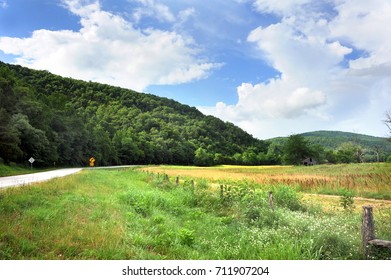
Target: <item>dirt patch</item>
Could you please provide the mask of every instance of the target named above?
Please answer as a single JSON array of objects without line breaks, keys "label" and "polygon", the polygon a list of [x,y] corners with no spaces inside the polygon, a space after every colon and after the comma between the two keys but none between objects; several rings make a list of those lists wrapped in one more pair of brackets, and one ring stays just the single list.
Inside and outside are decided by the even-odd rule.
[{"label": "dirt patch", "polygon": [[[323,210],[327,212],[333,212],[346,211],[341,205],[340,200],[341,196],[334,195],[310,194],[303,194],[303,202],[306,204],[317,204],[321,205]],[[355,212],[361,212],[363,206],[371,205],[376,210],[391,209],[391,200],[382,200],[365,198],[359,197],[355,197],[353,206],[352,210]]]}]

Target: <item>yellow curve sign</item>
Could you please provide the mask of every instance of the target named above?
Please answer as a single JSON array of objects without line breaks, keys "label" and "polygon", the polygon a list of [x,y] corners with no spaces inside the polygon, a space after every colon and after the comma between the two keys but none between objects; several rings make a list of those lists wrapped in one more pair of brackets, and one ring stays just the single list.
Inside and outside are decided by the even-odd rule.
[{"label": "yellow curve sign", "polygon": [[89,161],[89,165],[90,167],[94,167],[95,163],[95,158],[94,157],[90,157]]}]

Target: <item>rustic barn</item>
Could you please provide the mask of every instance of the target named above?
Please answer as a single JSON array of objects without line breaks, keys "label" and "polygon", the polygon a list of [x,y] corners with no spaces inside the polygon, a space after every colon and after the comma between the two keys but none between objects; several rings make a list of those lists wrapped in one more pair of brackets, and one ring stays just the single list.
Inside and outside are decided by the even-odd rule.
[{"label": "rustic barn", "polygon": [[317,164],[316,160],[310,157],[307,158],[302,161],[302,163],[303,165],[308,166],[316,165]]}]

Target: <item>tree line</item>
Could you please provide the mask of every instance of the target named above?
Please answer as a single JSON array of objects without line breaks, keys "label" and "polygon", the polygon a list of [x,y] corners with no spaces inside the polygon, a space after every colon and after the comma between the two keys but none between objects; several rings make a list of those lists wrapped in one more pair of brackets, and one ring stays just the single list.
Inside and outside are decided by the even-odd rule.
[{"label": "tree line", "polygon": [[[96,165],[143,164],[173,164],[206,166],[222,164],[256,165],[265,164],[300,164],[305,157],[315,157],[319,163],[359,162],[368,161],[368,147],[363,147],[348,141],[341,143],[338,148],[330,148],[323,143],[312,141],[301,135],[293,135],[288,138],[263,141],[255,138],[233,124],[211,116],[205,116],[195,108],[181,104],[173,100],[113,86],[61,77],[45,71],[39,71],[0,62],[0,159],[6,163],[26,163],[31,156],[36,159],[35,165],[44,166],[86,166],[91,155],[96,159]],[[370,161],[384,160],[386,151],[382,148],[377,150],[371,148],[373,155]]]},{"label": "tree line", "polygon": [[205,164],[197,156],[200,149],[206,151],[221,163],[232,162],[234,154],[244,154],[248,149],[258,153],[267,149],[266,143],[253,137],[231,123],[225,122],[211,116],[205,116],[195,108],[181,104],[173,100],[97,83],[80,81],[51,74],[46,71],[37,71],[15,65],[0,63],[0,156],[5,163],[24,163],[29,157],[34,157],[37,164],[44,166],[87,166],[89,157],[94,156],[98,165],[137,164],[180,164],[184,165]]}]

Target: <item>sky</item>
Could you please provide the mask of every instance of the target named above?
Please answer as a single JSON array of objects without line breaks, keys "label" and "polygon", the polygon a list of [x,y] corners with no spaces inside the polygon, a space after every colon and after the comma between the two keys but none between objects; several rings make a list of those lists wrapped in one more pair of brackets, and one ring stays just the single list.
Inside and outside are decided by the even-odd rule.
[{"label": "sky", "polygon": [[30,68],[44,70],[66,77],[109,84],[166,97],[197,108],[202,112],[233,123],[259,139],[264,139],[317,130],[338,130],[384,137],[390,135],[384,121],[386,111],[391,110],[391,2],[387,0],[215,0],[208,1],[188,0],[0,0],[0,61],[22,65]]}]

